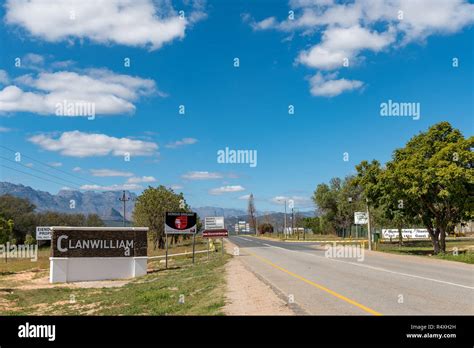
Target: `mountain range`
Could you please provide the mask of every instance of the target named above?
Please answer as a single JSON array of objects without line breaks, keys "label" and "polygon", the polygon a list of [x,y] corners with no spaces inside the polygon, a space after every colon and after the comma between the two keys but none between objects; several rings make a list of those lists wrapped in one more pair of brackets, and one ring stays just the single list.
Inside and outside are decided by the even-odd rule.
[{"label": "mountain range", "polygon": [[[8,194],[18,197],[27,199],[36,206],[36,210],[40,212],[49,211],[54,211],[66,213],[97,214],[105,221],[121,221],[123,218],[123,203],[119,200],[122,196],[122,191],[107,191],[103,192],[89,191],[82,192],[73,190],[61,190],[56,194],[52,194],[48,192],[34,189],[28,186],[6,182],[0,182],[0,195]],[[238,221],[247,220],[247,211],[240,209],[226,208],[207,206],[202,207],[193,207],[192,210],[196,212],[202,220],[207,216],[224,216],[226,219],[226,227],[230,228]],[[274,224],[283,225],[284,213],[270,212],[257,212],[260,221],[269,221]],[[126,191],[126,196],[132,199],[126,203],[126,219],[130,221],[134,207],[134,203],[137,197],[135,193]],[[313,216],[312,212],[303,212],[298,216]],[[71,206],[71,202],[74,202],[74,207]]]}]

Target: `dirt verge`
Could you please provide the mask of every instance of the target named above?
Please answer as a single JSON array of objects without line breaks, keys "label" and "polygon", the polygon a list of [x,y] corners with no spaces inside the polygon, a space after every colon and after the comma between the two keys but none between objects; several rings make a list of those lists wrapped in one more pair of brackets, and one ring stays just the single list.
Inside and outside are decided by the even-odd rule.
[{"label": "dirt verge", "polygon": [[[224,314],[229,315],[293,315],[295,314],[285,302],[266,284],[258,279],[256,275],[246,268],[242,261],[236,256],[229,261],[226,266],[226,277],[227,283],[226,300],[226,304],[224,308]],[[233,249],[236,246],[227,240],[226,247],[228,253],[233,254]]]}]

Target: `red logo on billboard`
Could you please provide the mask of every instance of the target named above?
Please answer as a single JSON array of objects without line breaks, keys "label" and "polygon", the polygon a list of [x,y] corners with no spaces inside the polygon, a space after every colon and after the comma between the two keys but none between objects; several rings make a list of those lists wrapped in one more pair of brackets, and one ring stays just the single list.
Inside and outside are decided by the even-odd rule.
[{"label": "red logo on billboard", "polygon": [[175,224],[176,228],[182,230],[180,229],[185,229],[187,225],[188,221],[187,216],[183,215],[179,216],[175,219]]}]

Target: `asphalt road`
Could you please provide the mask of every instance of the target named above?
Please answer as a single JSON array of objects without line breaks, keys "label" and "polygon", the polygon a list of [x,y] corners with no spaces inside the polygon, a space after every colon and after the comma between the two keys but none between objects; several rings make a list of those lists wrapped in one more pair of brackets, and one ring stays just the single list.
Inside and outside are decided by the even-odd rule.
[{"label": "asphalt road", "polygon": [[441,260],[434,260],[421,257],[396,255],[378,252],[364,251],[363,257],[326,257],[326,243],[301,243],[272,241],[245,236],[229,236],[230,241],[238,247],[241,260],[255,273],[273,287],[291,303],[292,301],[307,314],[324,315],[474,315],[474,265]]}]

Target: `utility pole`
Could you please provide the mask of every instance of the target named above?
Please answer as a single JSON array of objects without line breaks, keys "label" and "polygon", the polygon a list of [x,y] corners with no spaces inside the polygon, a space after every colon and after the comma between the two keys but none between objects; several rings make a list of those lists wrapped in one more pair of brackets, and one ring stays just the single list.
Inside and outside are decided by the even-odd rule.
[{"label": "utility pole", "polygon": [[118,199],[123,202],[123,225],[125,228],[126,224],[126,202],[131,200],[131,198],[130,197],[126,197],[125,192],[125,190],[124,190],[121,198]]},{"label": "utility pole", "polygon": [[257,213],[256,211],[255,222],[255,234],[257,237],[258,233],[258,220]]},{"label": "utility pole", "polygon": [[292,218],[291,221],[292,219],[291,223],[292,221],[291,227],[292,225],[292,234],[294,234],[294,209],[292,206],[291,210],[292,208],[291,216],[292,214]]},{"label": "utility pole", "polygon": [[284,201],[285,207],[284,212],[285,210],[284,217],[284,235],[286,235],[287,231],[287,213],[286,209],[287,203],[286,198]]},{"label": "utility pole", "polygon": [[368,239],[368,249],[371,250],[372,250],[372,242],[371,227],[370,220],[371,222],[370,216],[369,203],[368,198],[366,198],[367,212],[367,221],[368,233],[367,231]]}]

